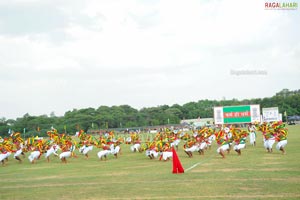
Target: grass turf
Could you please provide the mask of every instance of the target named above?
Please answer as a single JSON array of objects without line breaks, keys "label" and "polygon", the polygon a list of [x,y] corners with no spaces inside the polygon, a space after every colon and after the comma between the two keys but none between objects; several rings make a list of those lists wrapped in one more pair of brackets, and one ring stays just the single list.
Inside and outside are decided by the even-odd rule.
[{"label": "grass turf", "polygon": [[27,158],[29,153],[20,165],[11,155],[6,166],[0,168],[0,200],[11,199],[300,199],[300,152],[299,148],[300,134],[300,125],[289,126],[288,143],[286,148],[288,154],[284,155],[273,147],[273,153],[267,153],[263,147],[261,135],[258,131],[257,146],[253,147],[248,144],[246,148],[242,150],[242,156],[237,156],[237,152],[231,151],[224,160],[216,152],[217,146],[214,142],[211,149],[206,151],[204,155],[195,154],[191,159],[184,153],[181,147],[183,143],[181,141],[178,156],[186,172],[183,174],[172,174],[172,161],[165,161],[151,160],[142,153],[135,153],[129,151],[130,145],[122,144],[122,154],[116,160],[113,156],[109,156],[107,161],[99,161],[96,154],[99,150],[94,148],[88,160],[78,153],[78,158],[68,159],[68,164],[62,164],[57,157],[51,157],[51,162],[47,163],[43,156],[36,164],[30,164]]}]

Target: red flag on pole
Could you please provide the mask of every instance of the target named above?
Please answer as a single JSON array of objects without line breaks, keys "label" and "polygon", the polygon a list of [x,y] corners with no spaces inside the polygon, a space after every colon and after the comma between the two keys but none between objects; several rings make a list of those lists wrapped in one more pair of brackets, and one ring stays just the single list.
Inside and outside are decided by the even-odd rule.
[{"label": "red flag on pole", "polygon": [[176,174],[180,173],[184,173],[184,170],[178,157],[175,148],[174,150],[174,146],[172,149],[173,159],[173,169],[172,173]]}]

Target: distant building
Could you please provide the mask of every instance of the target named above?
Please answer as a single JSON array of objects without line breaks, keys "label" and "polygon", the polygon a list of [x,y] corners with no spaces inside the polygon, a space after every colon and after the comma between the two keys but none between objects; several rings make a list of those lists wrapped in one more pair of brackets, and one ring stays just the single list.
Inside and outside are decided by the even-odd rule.
[{"label": "distant building", "polygon": [[212,118],[198,118],[196,119],[189,119],[181,120],[180,123],[182,125],[187,125],[195,127],[210,126],[214,124],[214,119]]}]

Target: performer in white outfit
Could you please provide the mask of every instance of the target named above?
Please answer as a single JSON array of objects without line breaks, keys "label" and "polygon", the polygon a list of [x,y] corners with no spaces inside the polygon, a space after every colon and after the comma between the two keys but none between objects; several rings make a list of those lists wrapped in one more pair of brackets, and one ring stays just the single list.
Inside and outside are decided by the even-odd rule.
[{"label": "performer in white outfit", "polygon": [[36,150],[32,152],[31,153],[28,157],[29,161],[33,164],[34,164],[41,154],[41,152],[37,150]]},{"label": "performer in white outfit", "polygon": [[89,158],[88,153],[88,152],[93,150],[93,145],[88,146],[86,145],[82,146],[79,150],[86,158],[87,160]]},{"label": "performer in white outfit", "polygon": [[0,162],[2,162],[2,165],[5,165],[5,160],[8,160],[8,158],[11,154],[11,152],[7,151],[3,152],[0,154]]},{"label": "performer in white outfit", "polygon": [[190,157],[194,156],[193,155],[193,152],[198,152],[200,149],[200,144],[198,143],[193,139],[191,140],[186,142],[186,144],[184,146],[184,150],[186,154]]},{"label": "performer in white outfit", "polygon": [[104,144],[103,143],[102,149],[104,150],[99,151],[97,154],[98,157],[101,161],[104,157],[106,161],[107,159],[107,155],[111,154],[111,150],[109,146]]},{"label": "performer in white outfit", "polygon": [[287,144],[287,140],[288,130],[284,128],[283,128],[279,130],[278,130],[277,134],[276,139],[278,142],[276,146],[276,149],[282,151],[282,154],[286,154],[285,147]]},{"label": "performer in white outfit", "polygon": [[139,152],[141,147],[141,144],[140,143],[136,143],[130,147],[131,151],[134,152]]},{"label": "performer in white outfit", "polygon": [[57,145],[55,144],[51,146],[49,150],[47,150],[45,154],[45,157],[47,160],[48,163],[50,160],[50,155],[55,154],[53,155],[58,156],[57,151],[61,148]]},{"label": "performer in white outfit", "polygon": [[63,164],[64,162],[66,165],[67,161],[66,159],[70,157],[76,157],[76,155],[74,153],[75,149],[76,149],[74,145],[70,142],[68,142],[68,143],[61,147],[62,151],[63,151],[59,156],[59,157]]},{"label": "performer in white outfit", "polygon": [[120,145],[118,141],[110,145],[111,153],[112,154],[117,158],[118,156],[118,152],[119,154],[121,147],[120,149]]},{"label": "performer in white outfit", "polygon": [[266,148],[267,152],[272,153],[273,151],[273,146],[275,142],[275,139],[274,132],[268,132],[264,134],[264,147]]},{"label": "performer in white outfit", "polygon": [[171,157],[172,159],[173,153],[171,149],[169,144],[167,143],[166,143],[163,148],[163,151],[161,155],[159,160],[163,160],[162,159],[165,161],[169,160]]},{"label": "performer in white outfit", "polygon": [[172,158],[173,153],[170,151],[166,151],[162,152],[162,159],[165,161],[171,158]]},{"label": "performer in white outfit", "polygon": [[245,148],[246,144],[246,139],[247,135],[245,134],[238,134],[240,135],[235,135],[234,139],[235,143],[235,144],[233,148],[238,154],[239,155],[241,155],[241,150]]},{"label": "performer in white outfit", "polygon": [[23,150],[24,146],[22,142],[19,146],[18,150],[15,152],[14,157],[14,158],[20,162],[21,164],[22,161],[20,157],[19,157],[21,154],[24,155]]},{"label": "performer in white outfit", "polygon": [[250,143],[252,146],[256,146],[256,129],[254,125],[255,124],[249,124],[248,127],[249,137]]}]

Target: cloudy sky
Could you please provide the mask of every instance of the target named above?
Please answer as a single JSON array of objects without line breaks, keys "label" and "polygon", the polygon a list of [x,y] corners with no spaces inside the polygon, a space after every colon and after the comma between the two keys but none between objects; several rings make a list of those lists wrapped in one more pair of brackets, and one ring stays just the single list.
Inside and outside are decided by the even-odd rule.
[{"label": "cloudy sky", "polygon": [[12,0],[0,2],[0,117],[11,118],[21,117],[26,113],[37,115],[55,113],[58,117],[70,110],[90,107],[97,108],[102,105],[110,106],[127,104],[138,109],[151,106],[180,104],[203,99],[237,99],[270,97],[284,88],[294,90],[300,88],[300,10],[265,10],[263,0],[249,0],[243,3],[239,0],[214,0],[210,1],[202,0],[79,0]]}]

